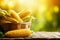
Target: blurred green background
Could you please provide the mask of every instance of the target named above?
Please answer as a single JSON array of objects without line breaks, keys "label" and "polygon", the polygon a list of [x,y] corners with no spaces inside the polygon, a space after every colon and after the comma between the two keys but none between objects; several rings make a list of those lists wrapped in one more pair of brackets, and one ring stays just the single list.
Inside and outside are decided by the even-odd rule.
[{"label": "blurred green background", "polygon": [[60,32],[60,0],[55,0],[57,1],[53,0],[48,0],[50,1],[44,0],[46,1],[42,0],[43,1],[39,0],[39,4],[38,9],[35,10],[33,15],[35,18],[32,22],[32,24],[31,29],[35,31],[44,31],[57,32],[55,31]]},{"label": "blurred green background", "polygon": [[14,9],[15,11],[19,11],[23,9],[27,9],[31,10],[33,17],[31,28],[31,30],[36,31],[52,31],[50,32],[55,31],[59,31],[60,33],[60,0],[0,0],[0,8],[8,10],[9,9]]}]

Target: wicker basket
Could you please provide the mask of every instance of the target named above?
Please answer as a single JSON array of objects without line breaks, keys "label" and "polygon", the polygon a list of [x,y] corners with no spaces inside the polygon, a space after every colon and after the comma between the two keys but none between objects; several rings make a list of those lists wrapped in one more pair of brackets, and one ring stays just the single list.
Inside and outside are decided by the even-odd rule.
[{"label": "wicker basket", "polygon": [[31,23],[30,22],[27,22],[23,23],[6,23],[0,24],[1,28],[6,32],[7,31],[19,29],[30,29]]}]

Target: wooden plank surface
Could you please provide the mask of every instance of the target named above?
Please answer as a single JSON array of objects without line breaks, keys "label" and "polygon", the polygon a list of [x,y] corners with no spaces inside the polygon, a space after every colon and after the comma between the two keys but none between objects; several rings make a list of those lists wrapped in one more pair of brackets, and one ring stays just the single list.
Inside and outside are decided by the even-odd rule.
[{"label": "wooden plank surface", "polygon": [[33,39],[36,38],[34,39],[39,38],[39,39],[44,38],[48,39],[55,38],[60,38],[60,32],[33,32],[32,36],[31,37],[21,38],[0,38],[1,39]]},{"label": "wooden plank surface", "polygon": [[60,38],[60,32],[34,32],[32,36],[32,38]]}]

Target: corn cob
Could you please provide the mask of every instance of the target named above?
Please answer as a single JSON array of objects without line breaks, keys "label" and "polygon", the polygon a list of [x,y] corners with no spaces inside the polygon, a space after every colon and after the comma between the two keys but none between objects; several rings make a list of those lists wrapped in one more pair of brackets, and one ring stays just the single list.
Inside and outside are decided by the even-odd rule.
[{"label": "corn cob", "polygon": [[1,8],[0,11],[0,16],[6,15],[5,14],[2,10]]},{"label": "corn cob", "polygon": [[5,20],[15,23],[16,23],[20,22],[15,19],[10,17],[8,17],[4,16]]},{"label": "corn cob", "polygon": [[0,20],[0,23],[12,23],[10,21],[4,20]]},{"label": "corn cob", "polygon": [[26,37],[31,36],[32,32],[28,29],[19,29],[21,30],[17,30],[7,31],[9,32],[5,33],[5,36],[10,37]]},{"label": "corn cob", "polygon": [[25,18],[31,14],[31,12],[30,11],[26,11],[19,14],[19,15],[22,19]]},{"label": "corn cob", "polygon": [[14,18],[20,22],[24,22],[23,21],[15,11],[11,10],[9,10],[9,12],[13,18]]}]

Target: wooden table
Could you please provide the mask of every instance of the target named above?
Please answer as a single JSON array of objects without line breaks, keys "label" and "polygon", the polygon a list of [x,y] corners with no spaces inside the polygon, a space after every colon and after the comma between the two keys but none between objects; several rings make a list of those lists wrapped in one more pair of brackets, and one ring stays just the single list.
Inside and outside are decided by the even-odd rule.
[{"label": "wooden table", "polygon": [[60,37],[60,32],[34,32],[32,36],[27,38],[0,38],[1,39],[11,39],[9,40],[14,39],[59,39]]},{"label": "wooden table", "polygon": [[60,38],[60,32],[34,32],[32,36],[32,38]]}]

